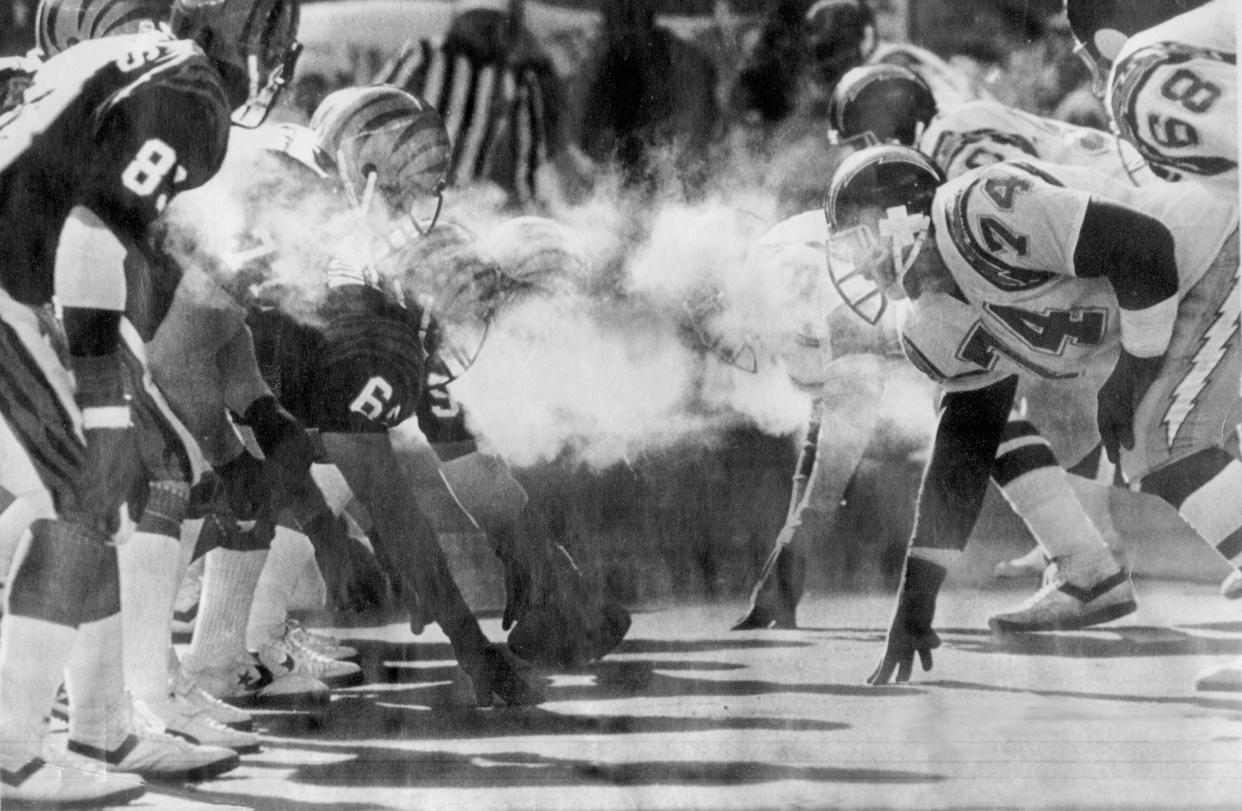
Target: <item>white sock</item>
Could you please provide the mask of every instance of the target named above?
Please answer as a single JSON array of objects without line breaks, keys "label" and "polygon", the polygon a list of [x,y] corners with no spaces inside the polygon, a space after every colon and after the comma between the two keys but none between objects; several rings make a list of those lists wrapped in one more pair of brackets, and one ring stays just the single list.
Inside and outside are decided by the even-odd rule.
[{"label": "white sock", "polygon": [[169,536],[147,532],[136,532],[129,541],[118,546],[123,626],[123,655],[125,683],[135,698],[146,701],[164,698],[168,691],[168,671],[166,663],[166,653],[171,637],[170,625],[181,562],[180,540]]},{"label": "white sock", "polygon": [[122,618],[120,612],[106,618],[80,625],[78,642],[65,668],[65,682],[70,704],[69,736],[72,740],[110,750],[120,743],[131,731],[127,722],[128,698],[125,691],[122,649]]},{"label": "white sock", "polygon": [[1180,506],[1179,512],[1187,523],[1224,558],[1236,569],[1242,564],[1242,464],[1235,460],[1230,462],[1219,472],[1187,497]]},{"label": "white sock", "polygon": [[1039,467],[1007,483],[1002,489],[1006,498],[1026,524],[1034,537],[1053,559],[1069,555],[1106,548],[1105,541],[1071,488],[1064,470],[1059,467]]},{"label": "white sock", "polygon": [[0,752],[6,753],[5,760],[19,759],[23,760],[40,753],[42,742],[43,717],[49,712],[58,687],[64,679],[64,671],[78,636],[78,629],[39,619],[9,613],[0,620]]},{"label": "white sock", "polygon": [[323,609],[326,605],[327,599],[327,586],[317,562],[312,554],[311,558],[303,563],[301,571],[295,582],[295,586],[290,598],[289,611],[314,611]]},{"label": "white sock", "polygon": [[257,649],[263,644],[280,638],[283,634],[289,606],[297,580],[301,575],[307,558],[314,561],[314,548],[307,536],[283,526],[277,526],[268,555],[256,588],[247,626],[246,638],[249,649]]},{"label": "white sock", "polygon": [[256,586],[268,554],[267,550],[242,551],[216,548],[207,553],[200,606],[190,649],[183,662],[189,672],[230,664],[246,653],[246,628]]}]

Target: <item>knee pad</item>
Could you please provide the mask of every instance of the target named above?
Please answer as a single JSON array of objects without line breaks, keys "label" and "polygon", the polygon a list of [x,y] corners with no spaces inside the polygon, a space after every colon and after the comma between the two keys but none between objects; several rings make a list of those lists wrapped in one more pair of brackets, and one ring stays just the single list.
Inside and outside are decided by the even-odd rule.
[{"label": "knee pad", "polygon": [[10,610],[16,615],[32,617],[71,627],[105,618],[120,611],[119,576],[115,549],[106,535],[90,528],[57,520],[42,519],[31,525],[32,536],[25,554],[15,567],[8,595]]}]

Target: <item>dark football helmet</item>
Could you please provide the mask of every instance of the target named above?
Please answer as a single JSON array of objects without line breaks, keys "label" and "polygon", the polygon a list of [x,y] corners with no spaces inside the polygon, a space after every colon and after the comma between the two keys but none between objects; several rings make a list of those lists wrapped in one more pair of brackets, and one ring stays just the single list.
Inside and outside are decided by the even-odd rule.
[{"label": "dark football helmet", "polygon": [[1065,0],[1065,8],[1070,28],[1077,43],[1075,52],[1091,72],[1095,94],[1103,98],[1112,65],[1127,39],[1137,33],[1204,4],[1210,0]]},{"label": "dark football helmet", "polygon": [[302,48],[296,37],[300,16],[298,0],[175,0],[170,20],[174,36],[197,41],[221,73],[224,88],[234,111],[233,124],[253,129],[262,123],[292,77]]},{"label": "dark football helmet", "polygon": [[233,123],[250,129],[261,124],[293,73],[301,47],[296,38],[299,19],[298,0],[41,0],[37,15],[36,36],[40,47],[49,57],[83,40],[140,32],[166,26],[175,37],[196,41],[216,68],[233,112]]},{"label": "dark football helmet", "polygon": [[834,286],[850,309],[869,323],[876,324],[885,312],[888,296],[902,298],[901,279],[922,250],[928,235],[932,202],[937,188],[945,182],[945,175],[933,161],[913,148],[897,145],[884,145],[867,148],[847,158],[833,175],[823,206],[830,231],[828,242],[828,274]]},{"label": "dark football helmet", "polygon": [[805,12],[802,23],[804,53],[807,54],[809,74],[826,88],[832,88],[849,69],[864,63],[877,46],[875,15],[864,0],[815,0]]},{"label": "dark football helmet", "polygon": [[[420,235],[434,228],[440,214],[452,153],[451,144],[443,121],[434,106],[390,84],[341,89],[327,96],[315,111],[310,123],[324,149],[335,158],[346,192],[357,205],[368,211],[377,193],[400,222],[407,217]],[[429,200],[434,202],[429,219],[421,218],[415,209]]]},{"label": "dark football helmet", "polygon": [[915,147],[922,132],[937,112],[937,106],[929,86],[916,73],[902,66],[884,63],[853,68],[844,75],[834,90],[829,109],[830,117],[837,141],[842,143],[855,142],[858,147],[892,142]]},{"label": "dark football helmet", "polygon": [[45,57],[51,57],[86,39],[94,39],[117,35],[138,33],[167,25],[172,7],[172,0],[50,0],[42,0],[37,9],[35,30],[36,44]]}]

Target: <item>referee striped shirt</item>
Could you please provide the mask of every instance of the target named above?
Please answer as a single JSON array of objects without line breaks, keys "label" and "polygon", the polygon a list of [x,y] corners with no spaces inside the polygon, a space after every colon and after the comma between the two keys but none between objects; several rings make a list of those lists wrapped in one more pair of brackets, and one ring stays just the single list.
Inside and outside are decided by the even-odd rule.
[{"label": "referee striped shirt", "polygon": [[421,39],[407,43],[379,72],[373,81],[395,85],[430,102],[441,114],[453,146],[449,183],[457,186],[480,180],[495,181],[520,205],[539,197],[536,181],[537,170],[548,158],[554,136],[554,95],[547,83],[556,81],[550,66],[534,62],[513,65],[501,60],[474,61],[464,49],[454,48],[440,40]]}]

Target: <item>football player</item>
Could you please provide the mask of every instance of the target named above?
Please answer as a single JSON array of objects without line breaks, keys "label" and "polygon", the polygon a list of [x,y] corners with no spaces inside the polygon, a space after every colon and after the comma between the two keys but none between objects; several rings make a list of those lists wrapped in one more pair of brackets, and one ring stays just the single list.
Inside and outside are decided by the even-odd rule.
[{"label": "football player", "polygon": [[[945,391],[885,654],[868,680],[874,684],[908,680],[916,654],[927,670],[939,638],[931,627],[937,592],[973,527],[1020,379],[1044,379],[1071,390],[1080,384],[1097,388],[1099,432],[1105,449],[1129,481],[1169,502],[1220,555],[1234,563],[1242,548],[1242,509],[1227,494],[1242,484],[1242,465],[1226,449],[1226,437],[1238,423],[1237,211],[1196,184],[1125,185],[1089,170],[1030,161],[1008,161],[974,170],[950,182],[929,158],[905,146],[878,146],[848,158],[830,183],[824,209],[832,229],[829,273],[848,304],[863,317],[872,317],[877,295],[906,300],[898,314],[907,357]],[[1102,542],[1087,543],[1071,533],[1072,548],[1059,553],[1056,574],[1026,603],[989,621],[998,630],[1017,620],[1059,627],[1061,617],[1116,617],[1134,610],[1130,579]]]},{"label": "football player", "polygon": [[1066,0],[1066,11],[1080,54],[1093,74],[1097,95],[1104,99],[1118,133],[1134,145],[1149,163],[1206,183],[1232,200],[1237,198],[1238,123],[1236,3],[1226,0]]},{"label": "football player", "polygon": [[[6,615],[0,622],[0,798],[16,803],[125,801],[142,793],[142,782],[124,774],[81,779],[107,762],[115,771],[206,777],[235,767],[238,758],[231,750],[200,747],[180,749],[173,738],[145,732],[142,720],[133,716],[121,679],[119,581],[114,540],[126,537],[129,512],[141,512],[142,497],[135,488],[144,483],[119,361],[119,324],[126,294],[123,260],[128,249],[143,250],[148,227],[176,193],[203,184],[219,167],[227,142],[231,111],[252,122],[274,98],[291,49],[297,5],[284,2],[264,3],[264,24],[254,35],[255,54],[237,40],[256,6],[249,1],[174,7],[170,24],[176,38],[159,32],[81,42],[41,65],[19,106],[0,118],[0,206],[6,268],[2,286],[5,331],[4,488],[18,495],[47,491],[43,510],[13,564]],[[45,714],[63,677],[76,708],[69,730],[69,750],[78,760],[43,750]],[[54,292],[60,302],[71,380],[57,358],[34,311],[49,302]]]},{"label": "football player", "polygon": [[[255,310],[250,320],[263,367],[289,409],[317,432],[327,457],[367,509],[376,531],[373,537],[400,577],[415,632],[434,621],[445,631],[480,703],[531,704],[543,700],[535,683],[523,673],[521,662],[487,640],[455,583],[435,533],[414,499],[415,491],[393,447],[403,435],[391,429],[413,417],[425,376],[422,322],[373,273],[338,259],[327,264],[327,291],[317,311],[323,327],[303,325],[275,307]],[[403,222],[430,231],[431,225],[415,216],[412,198],[440,193],[447,164],[447,139],[438,115],[428,104],[391,86],[343,90],[327,98],[312,121],[317,131],[287,128],[282,152],[322,176],[324,166],[336,167],[331,155],[339,155],[345,168],[339,173],[352,201],[364,209],[382,206]],[[298,508],[300,524],[324,514],[322,505],[304,501]],[[436,204],[430,222],[439,216]]]}]

